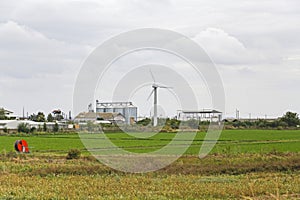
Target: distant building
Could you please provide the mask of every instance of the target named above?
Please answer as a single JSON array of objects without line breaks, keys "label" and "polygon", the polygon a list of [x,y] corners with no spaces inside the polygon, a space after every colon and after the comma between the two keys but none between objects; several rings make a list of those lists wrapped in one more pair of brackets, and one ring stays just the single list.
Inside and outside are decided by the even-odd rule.
[{"label": "distant building", "polygon": [[107,113],[89,112],[81,112],[83,113],[79,113],[74,119],[74,122],[79,123],[91,121],[93,122],[100,121],[108,121],[112,123],[125,123],[125,117],[120,113]]},{"label": "distant building", "polygon": [[177,119],[180,120],[184,121],[192,119],[195,119],[201,121],[212,121],[221,122],[222,120],[222,112],[216,110],[210,109],[204,109],[202,110],[179,110],[177,114]]},{"label": "distant building", "polygon": [[[43,129],[45,123],[48,130],[52,130],[54,127],[56,122],[37,122],[29,120],[0,120],[0,130],[4,130],[5,129],[9,131],[17,131],[18,129],[19,124],[23,123],[28,124],[28,128],[34,128],[38,130],[39,129]],[[57,122],[59,129],[67,129],[68,127],[68,125],[64,123],[58,122]]]},{"label": "distant building", "polygon": [[119,113],[123,115],[125,119],[125,123],[128,124],[130,124],[137,121],[137,107],[132,104],[134,103],[130,102],[99,102],[97,99],[96,104],[96,112],[99,113]]},{"label": "distant building", "polygon": [[17,116],[13,115],[13,112],[5,109],[4,108],[0,108],[1,109],[4,111],[4,116],[8,119],[17,119]]}]

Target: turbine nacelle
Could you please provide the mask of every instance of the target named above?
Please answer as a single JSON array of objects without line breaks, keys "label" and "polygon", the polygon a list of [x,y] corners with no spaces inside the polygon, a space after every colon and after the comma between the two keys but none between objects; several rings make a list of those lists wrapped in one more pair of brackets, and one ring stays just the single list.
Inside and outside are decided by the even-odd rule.
[{"label": "turbine nacelle", "polygon": [[152,86],[152,88],[155,88],[153,89],[158,88],[170,88],[171,90],[172,87],[165,86],[163,85],[159,85],[154,83]]}]

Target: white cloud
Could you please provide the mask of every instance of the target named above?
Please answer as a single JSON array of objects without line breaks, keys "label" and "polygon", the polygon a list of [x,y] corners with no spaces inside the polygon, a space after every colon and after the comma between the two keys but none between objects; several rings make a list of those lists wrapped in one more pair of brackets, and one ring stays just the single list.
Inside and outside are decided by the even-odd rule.
[{"label": "white cloud", "polygon": [[87,55],[91,48],[84,46],[74,45],[48,38],[39,32],[32,29],[26,26],[17,24],[16,22],[8,21],[9,22],[0,24],[0,60],[1,58],[0,68],[2,72],[0,76],[7,75],[20,78],[30,78],[38,75],[52,73],[56,74],[64,72],[73,68]]},{"label": "white cloud", "polygon": [[9,20],[8,22],[0,24],[0,68],[1,72],[0,76],[1,82],[0,87],[1,95],[6,97],[1,99],[0,104],[8,107],[20,114],[21,109],[24,105],[29,113],[41,110],[48,112],[57,107],[62,107],[67,110],[71,110],[73,84],[82,61],[92,49],[89,46],[77,45],[49,38],[37,31],[25,26]]},{"label": "white cloud", "polygon": [[225,64],[229,65],[234,64],[247,64],[247,65],[261,62],[263,59],[263,57],[252,50],[246,48],[244,44],[242,43],[236,38],[230,35],[224,31],[220,29],[214,28],[208,28],[201,32],[194,37],[194,40],[200,44],[206,51],[213,61],[217,64]]}]

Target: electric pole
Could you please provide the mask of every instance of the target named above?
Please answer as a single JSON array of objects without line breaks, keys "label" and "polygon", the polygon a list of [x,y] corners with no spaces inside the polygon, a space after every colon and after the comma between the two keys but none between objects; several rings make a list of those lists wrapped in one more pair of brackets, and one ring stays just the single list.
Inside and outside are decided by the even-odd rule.
[{"label": "electric pole", "polygon": [[239,111],[240,110],[236,109],[236,118],[238,121],[239,117]]}]

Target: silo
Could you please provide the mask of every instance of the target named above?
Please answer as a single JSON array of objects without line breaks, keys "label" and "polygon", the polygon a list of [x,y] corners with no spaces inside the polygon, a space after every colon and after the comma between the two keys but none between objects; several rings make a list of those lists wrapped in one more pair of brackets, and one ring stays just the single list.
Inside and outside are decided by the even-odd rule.
[{"label": "silo", "polygon": [[113,105],[111,104],[107,104],[106,109],[105,107],[105,112],[109,113],[113,113],[114,112]]},{"label": "silo", "polygon": [[125,115],[124,115],[126,119],[126,123],[130,124],[128,123],[130,123],[130,118],[133,118],[136,122],[137,120],[137,107],[135,107],[130,101],[130,103],[125,109]]},{"label": "silo", "polygon": [[105,112],[105,106],[102,104],[97,104],[96,107],[96,112],[102,113]]},{"label": "silo", "polygon": [[125,115],[125,107],[121,105],[116,106],[114,107],[114,111],[112,112],[118,113],[122,113],[120,114]]},{"label": "silo", "polygon": [[102,102],[96,101],[96,111],[100,113],[118,113],[122,114],[125,118],[127,124],[131,124],[129,123],[134,120],[135,122],[137,119],[137,107],[136,107],[131,103],[133,102]]}]

